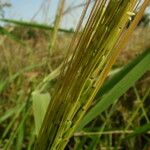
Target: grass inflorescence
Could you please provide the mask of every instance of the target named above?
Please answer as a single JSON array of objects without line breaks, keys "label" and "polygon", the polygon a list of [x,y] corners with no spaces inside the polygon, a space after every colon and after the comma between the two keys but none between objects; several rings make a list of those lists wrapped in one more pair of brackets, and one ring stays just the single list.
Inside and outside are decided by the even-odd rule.
[{"label": "grass inflorescence", "polygon": [[[82,25],[84,18],[84,14],[86,13],[87,9],[83,12],[77,33],[78,32],[82,35],[76,40],[76,37],[72,39],[76,41],[78,42],[70,46],[69,51],[73,51],[72,57],[68,56],[64,62],[60,76],[60,79],[51,101],[38,137],[36,145],[39,149],[63,149],[67,143],[69,139],[73,134],[77,128],[86,111],[87,111],[95,97],[99,89],[102,85],[111,67],[114,63],[119,52],[124,46],[124,45],[129,38],[141,17],[149,1],[144,2],[132,23],[128,27],[127,25],[129,18],[129,12],[134,12],[138,1],[112,1],[102,0],[104,1],[95,0],[94,4],[86,24],[83,31],[80,31],[80,26]],[[86,7],[89,5],[88,1]]]}]

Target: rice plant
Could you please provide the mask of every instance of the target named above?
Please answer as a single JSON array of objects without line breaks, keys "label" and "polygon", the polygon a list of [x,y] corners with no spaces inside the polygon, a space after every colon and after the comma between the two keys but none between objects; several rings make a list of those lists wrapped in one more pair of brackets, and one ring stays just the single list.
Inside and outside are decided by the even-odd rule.
[{"label": "rice plant", "polygon": [[[149,44],[143,44],[145,48],[139,48],[143,52],[125,65],[118,65],[118,62],[114,65],[120,52],[123,51],[125,46],[130,39],[132,34],[138,23],[143,15],[145,8],[149,5],[149,0],[142,1],[138,0],[87,0],[83,4],[75,6],[69,6],[65,11],[65,0],[60,0],[56,14],[55,22],[53,26],[32,22],[28,22],[2,18],[0,21],[6,23],[6,26],[0,27],[0,43],[1,47],[0,58],[0,149],[9,150],[20,150],[24,149],[31,150],[60,150],[67,149],[74,150],[121,149],[147,149],[150,140],[149,137],[150,124],[149,105],[150,89],[149,85],[150,57],[150,51]],[[84,6],[80,19],[75,30],[62,29],[60,25],[63,15],[82,6]],[[147,33],[150,31],[144,28],[140,31]],[[67,54],[64,56],[66,49],[66,44],[68,48]],[[57,59],[61,54],[60,64]],[[139,42],[141,45],[142,37],[141,35]],[[136,30],[134,37],[138,35]],[[136,45],[132,43],[135,49]]]},{"label": "rice plant", "polygon": [[[132,33],[139,21],[143,14],[146,7],[149,3],[148,0],[141,2],[136,0],[130,1],[129,0],[125,1],[121,0],[122,1],[109,1],[105,0],[101,1],[97,0],[95,1],[85,26],[83,30],[80,29],[84,21],[90,2],[90,0],[88,0],[80,20],[75,34],[69,48],[68,53],[64,61],[60,74],[58,83],[49,105],[41,128],[35,145],[35,149],[43,150],[50,149],[55,150],[53,149],[63,150],[68,142],[70,138],[73,134],[78,128],[85,114],[90,107],[97,93],[103,84],[121,49],[123,49],[126,43],[129,39]],[[74,53],[70,57],[70,52]],[[130,20],[132,16],[133,20]]]}]

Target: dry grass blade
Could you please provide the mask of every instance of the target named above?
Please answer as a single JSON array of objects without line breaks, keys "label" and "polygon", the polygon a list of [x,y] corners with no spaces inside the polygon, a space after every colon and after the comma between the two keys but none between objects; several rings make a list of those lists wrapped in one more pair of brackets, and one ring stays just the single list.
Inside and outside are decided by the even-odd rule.
[{"label": "dry grass blade", "polygon": [[[63,70],[61,74],[61,81],[58,86],[53,96],[43,123],[36,145],[35,149],[45,150],[48,149],[52,149],[63,150],[65,147],[70,137],[71,137],[78,126],[86,111],[87,111],[96,95],[99,89],[102,85],[117,57],[119,52],[124,46],[124,45],[129,38],[135,27],[137,23],[140,19],[145,9],[149,2],[148,0],[144,2],[136,16],[135,19],[128,29],[127,24],[129,20],[129,12],[133,12],[135,7],[139,1],[135,0],[131,1],[127,0],[116,1],[102,0],[103,1],[96,0],[92,9],[91,13],[83,31],[82,32],[77,44],[73,48],[73,55],[70,62],[66,66],[66,63]],[[70,59],[70,55],[66,58],[66,62]]]},{"label": "dry grass blade", "polygon": [[60,0],[59,3],[58,9],[56,13],[56,18],[55,16],[56,20],[55,18],[54,28],[53,32],[52,37],[49,48],[50,53],[51,55],[54,48],[57,37],[58,32],[59,30],[59,26],[61,22],[63,10],[64,8],[65,0]]}]

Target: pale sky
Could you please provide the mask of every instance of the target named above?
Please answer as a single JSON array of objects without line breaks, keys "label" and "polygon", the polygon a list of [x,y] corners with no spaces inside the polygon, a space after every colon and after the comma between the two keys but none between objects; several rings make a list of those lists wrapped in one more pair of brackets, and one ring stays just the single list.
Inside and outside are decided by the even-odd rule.
[{"label": "pale sky", "polygon": [[[24,20],[26,21],[30,21],[39,9],[42,3],[45,2],[41,10],[34,19],[34,21],[36,21],[40,23],[45,23],[49,24],[53,22],[54,19],[57,6],[59,0],[0,0],[1,1],[10,1],[12,5],[12,7],[7,9],[5,9],[5,18],[18,19]],[[63,17],[62,24],[61,26],[64,28],[70,28],[74,27],[78,20],[80,16],[82,9],[83,8],[80,8],[76,10],[71,12]],[[66,4],[65,8],[69,8],[67,7],[69,6],[77,5],[84,2],[86,0],[66,0]],[[47,7],[49,8],[47,11]]]},{"label": "pale sky", "polygon": [[[9,1],[12,5],[13,6],[5,10],[5,18],[15,19],[19,20],[30,21],[39,9],[41,5],[43,6],[41,10],[34,19],[34,21],[41,23],[51,24],[54,20],[56,10],[57,6],[59,0],[0,0],[0,2]],[[69,28],[75,27],[79,19],[80,15],[82,11],[82,8],[77,8],[79,9],[74,10],[63,17],[62,23],[61,26],[62,28],[66,28],[71,29]],[[66,3],[65,8],[67,8],[70,6],[75,6],[83,3],[86,0],[66,0]],[[44,2],[44,5],[41,4]],[[50,9],[47,9],[48,8]]]}]

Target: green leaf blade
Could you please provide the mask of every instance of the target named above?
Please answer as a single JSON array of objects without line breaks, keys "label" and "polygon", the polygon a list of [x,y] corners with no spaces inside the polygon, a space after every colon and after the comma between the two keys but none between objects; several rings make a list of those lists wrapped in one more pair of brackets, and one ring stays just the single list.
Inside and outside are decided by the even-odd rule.
[{"label": "green leaf blade", "polygon": [[[146,53],[146,57],[144,54],[141,58],[141,60],[132,68],[131,66],[131,70],[129,70],[127,74],[125,74],[115,86],[110,90],[108,94],[104,95],[104,97],[89,111],[82,121],[80,125],[79,130],[80,130],[91,121],[101,113],[105,110],[112,104],[125,92],[143,75],[146,71],[150,70],[150,50],[148,49]],[[110,84],[106,85],[109,86],[109,85]]]}]

